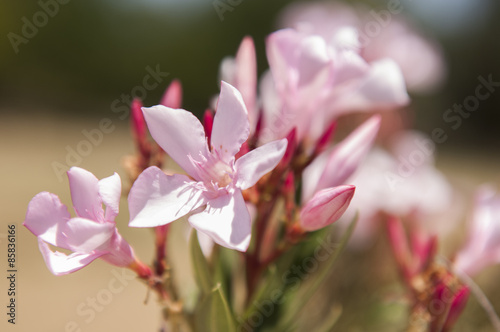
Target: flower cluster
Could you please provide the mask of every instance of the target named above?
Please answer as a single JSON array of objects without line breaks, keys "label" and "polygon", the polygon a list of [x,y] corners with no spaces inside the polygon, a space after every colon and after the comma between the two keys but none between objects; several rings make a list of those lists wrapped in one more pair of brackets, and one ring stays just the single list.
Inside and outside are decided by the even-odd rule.
[{"label": "flower cluster", "polygon": [[[209,321],[215,331],[235,331],[237,322],[248,330],[256,330],[252,318],[258,301],[265,301],[272,286],[279,291],[271,304],[283,303],[287,293],[295,304],[286,306],[288,313],[274,318],[279,330],[289,330],[290,321],[317,287],[318,282],[304,283],[302,292],[286,282],[277,282],[276,274],[289,275],[288,266],[304,255],[319,252],[309,244],[329,237],[329,226],[339,220],[346,231],[335,254],[328,250],[327,268],[331,267],[353,230],[357,214],[360,218],[351,244],[359,248],[368,245],[381,225],[385,225],[395,259],[413,302],[411,316],[430,331],[443,331],[451,328],[463,309],[469,295],[469,290],[460,273],[471,275],[488,265],[500,261],[499,219],[499,198],[489,189],[482,189],[478,195],[469,241],[458,253],[450,267],[436,263],[438,235],[434,220],[456,220],[448,214],[456,199],[450,184],[433,166],[434,145],[421,134],[406,130],[381,141],[381,147],[372,148],[380,128],[391,123],[391,114],[409,104],[407,89],[416,90],[437,84],[445,71],[437,48],[400,21],[368,44],[362,37],[362,26],[367,16],[343,7],[338,10],[315,5],[310,8],[291,8],[283,18],[285,28],[270,34],[265,42],[269,69],[258,79],[255,46],[251,37],[244,38],[235,56],[224,59],[220,68],[222,80],[217,101],[200,119],[182,107],[182,86],[177,80],[171,83],[159,105],[144,108],[137,98],[131,105],[131,124],[136,154],[125,158],[124,165],[130,180],[128,198],[129,226],[154,228],[156,256],[151,267],[139,260],[131,246],[119,233],[116,226],[122,184],[118,174],[99,180],[88,171],[73,166],[68,173],[70,191],[76,216],[72,217],[56,195],[46,192],[38,193],[29,203],[24,225],[38,238],[40,250],[50,271],[56,275],[75,272],[98,258],[114,265],[132,269],[159,296],[167,322],[172,316],[185,330],[196,329]],[[184,301],[171,276],[176,274],[166,250],[171,224],[189,224],[192,231],[189,248],[200,300],[194,309],[183,305]],[[432,301],[439,300],[451,289],[452,297],[445,312],[438,315],[431,313]],[[414,46],[429,60],[423,62],[411,52]],[[53,252],[51,245],[72,253]],[[419,155],[418,165],[405,165]],[[328,274],[323,270],[317,278],[320,282]],[[428,62],[441,70],[428,70]],[[166,168],[167,160],[179,166]]]}]

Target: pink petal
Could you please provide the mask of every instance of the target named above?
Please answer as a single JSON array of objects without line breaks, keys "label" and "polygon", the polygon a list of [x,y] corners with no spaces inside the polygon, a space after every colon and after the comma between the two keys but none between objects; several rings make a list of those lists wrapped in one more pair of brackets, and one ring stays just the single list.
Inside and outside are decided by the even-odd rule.
[{"label": "pink petal", "polygon": [[206,203],[202,195],[202,191],[196,188],[195,183],[186,176],[177,174],[169,176],[153,165],[140,174],[131,189],[128,197],[130,216],[130,221],[129,226],[134,227],[154,227],[166,224],[176,220]]},{"label": "pink petal", "polygon": [[462,271],[471,276],[480,272],[483,268],[496,263],[500,263],[500,197],[497,196],[494,189],[488,185],[484,185],[476,192],[473,216],[470,222],[468,233],[468,239],[466,244],[457,254],[454,264],[457,270]]},{"label": "pink petal", "polygon": [[259,134],[259,141],[262,143],[267,143],[274,140],[285,137],[288,132],[285,131],[290,127],[291,124],[285,122],[294,122],[288,120],[284,121],[283,106],[283,102],[278,93],[271,73],[268,69],[261,77],[259,87],[259,92],[262,102],[262,128]]},{"label": "pink petal", "polygon": [[[321,87],[326,81],[327,76],[323,75],[329,70],[330,59],[325,41],[319,36],[304,34],[291,29],[284,29],[272,33],[268,38],[266,44],[267,55],[271,71],[276,84],[277,89],[282,92],[292,88],[291,94],[294,94],[298,88],[308,88],[305,90],[317,90],[313,92],[318,94],[317,89]],[[303,92],[303,94],[308,94],[308,92]]]},{"label": "pink petal", "polygon": [[99,194],[104,204],[106,205],[105,218],[108,221],[114,221],[114,219],[119,212],[119,207],[121,195],[121,181],[120,176],[115,172],[114,175],[100,180],[98,184],[99,186]]},{"label": "pink petal", "polygon": [[73,167],[67,172],[69,180],[71,194],[73,205],[78,216],[97,221],[103,221],[104,213],[101,199],[99,195],[99,180],[91,173],[79,167]]},{"label": "pink petal", "polygon": [[190,155],[194,160],[200,160],[199,155],[208,156],[208,149],[204,130],[202,125],[198,119],[191,113],[182,109],[175,109],[159,105],[148,108],[143,108],[144,115],[150,132],[155,141],[161,146],[166,153],[190,175],[196,178],[197,172],[189,158]]},{"label": "pink petal", "polygon": [[68,249],[66,243],[66,239],[60,230],[71,217],[65,205],[61,203],[60,199],[54,194],[46,192],[42,192],[38,194],[30,201],[23,225],[31,231],[34,235],[47,242],[53,245]]},{"label": "pink petal", "polygon": [[332,151],[316,187],[316,191],[330,187],[334,187],[343,184],[354,172],[370,149],[380,126],[381,119],[379,115],[375,115],[361,125],[340,143]]},{"label": "pink petal", "polygon": [[110,222],[100,223],[90,220],[82,218],[72,218],[67,222],[65,226],[61,231],[66,235],[67,239],[68,248],[73,251],[83,253],[89,253],[98,249],[106,250],[106,247],[115,231],[115,224]]},{"label": "pink petal", "polygon": [[221,86],[221,90],[215,115],[211,139],[212,151],[216,150],[222,161],[229,163],[239,150],[242,144],[247,140],[249,133],[249,122],[246,108],[240,92],[226,82],[222,82]]},{"label": "pink petal", "polygon": [[106,249],[109,253],[102,256],[101,259],[112,265],[123,267],[129,266],[131,264],[135,261],[135,257],[134,252],[132,248],[128,242],[119,234],[115,227],[114,232]]},{"label": "pink petal", "polygon": [[283,139],[278,141],[274,141],[266,144],[255,149],[246,154],[237,160],[235,165],[236,173],[236,186],[242,190],[247,189],[254,185],[260,178],[275,168],[282,158],[286,151],[287,143],[287,139]]},{"label": "pink petal", "polygon": [[197,232],[197,237],[202,251],[205,257],[209,258],[213,250],[214,244],[214,242],[211,237],[206,234],[202,232]]},{"label": "pink petal", "polygon": [[182,104],[182,88],[181,83],[177,80],[173,80],[166,90],[163,96],[160,104],[165,106],[168,107],[176,109],[180,108]]},{"label": "pink petal", "polygon": [[255,108],[256,100],[257,78],[257,64],[256,53],[254,43],[251,37],[247,36],[242,41],[236,55],[236,69],[234,86],[240,91],[248,111],[249,120],[252,125],[255,125],[257,116]]},{"label": "pink petal", "polygon": [[351,185],[346,185],[325,189],[316,193],[312,199],[302,208],[300,221],[303,228],[308,231],[313,231],[327,226],[338,220],[343,214],[347,208],[354,194],[355,187]]},{"label": "pink petal", "polygon": [[59,252],[53,252],[50,248],[47,243],[43,242],[43,240],[39,239],[39,248],[47,266],[51,272],[55,275],[63,275],[71,273],[76,271],[84,267],[89,264],[96,259],[105,254],[104,252],[97,252],[89,254],[73,253],[69,255]]},{"label": "pink petal", "polygon": [[336,113],[341,113],[349,111],[372,111],[375,109],[383,110],[406,105],[409,101],[409,97],[406,91],[405,83],[401,71],[395,62],[388,59],[377,61],[371,64],[371,68],[364,78],[359,80],[357,84],[352,86],[350,90],[339,95],[335,95],[335,99],[331,101],[333,108]]},{"label": "pink petal", "polygon": [[302,191],[301,199],[303,203],[304,203],[312,197],[316,191],[319,181],[323,173],[328,162],[330,156],[334,150],[333,148],[330,148],[325,151],[317,156],[310,165],[305,168],[303,172]]},{"label": "pink petal", "polygon": [[296,65],[297,59],[297,52],[300,43],[299,34],[295,31],[291,29],[282,29],[284,30],[279,30],[269,35],[266,41],[266,52],[269,65],[277,90],[281,91],[285,90],[287,86],[291,84],[296,85],[298,80],[295,77],[293,82],[291,81],[292,77],[292,68]]},{"label": "pink petal", "polygon": [[225,247],[238,250],[243,252],[247,250],[250,242],[251,232],[251,222],[249,213],[247,209],[240,190],[236,190],[233,195],[230,194],[218,197],[208,202],[205,210],[189,217],[190,224],[199,231],[204,233],[211,237],[215,242]]}]

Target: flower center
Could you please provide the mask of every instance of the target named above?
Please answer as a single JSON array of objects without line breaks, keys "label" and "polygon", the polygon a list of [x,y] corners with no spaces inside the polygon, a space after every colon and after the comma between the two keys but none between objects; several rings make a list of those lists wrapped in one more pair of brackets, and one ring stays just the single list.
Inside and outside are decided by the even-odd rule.
[{"label": "flower center", "polygon": [[195,161],[192,158],[191,160],[196,167],[198,173],[199,179],[203,182],[206,189],[210,190],[217,191],[222,188],[226,187],[232,183],[234,175],[234,169],[229,165],[221,160],[216,153],[214,154],[210,154],[208,158],[201,156],[202,160],[201,162]]},{"label": "flower center", "polygon": [[218,187],[225,187],[231,183],[232,181],[233,172],[230,166],[221,161],[218,161],[212,166],[211,171],[212,175],[213,173],[212,181],[216,183],[217,183]]}]

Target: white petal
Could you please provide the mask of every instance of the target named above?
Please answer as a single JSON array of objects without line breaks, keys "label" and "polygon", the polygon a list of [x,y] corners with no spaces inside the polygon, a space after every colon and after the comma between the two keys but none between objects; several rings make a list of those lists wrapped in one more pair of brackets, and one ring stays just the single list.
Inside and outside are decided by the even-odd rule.
[{"label": "white petal", "polygon": [[235,167],[237,173],[236,178],[236,186],[243,190],[251,187],[263,176],[275,168],[281,160],[286,151],[287,143],[287,139],[283,139],[278,141],[274,141],[266,144],[255,149],[246,154],[237,160]]},{"label": "white petal", "polygon": [[67,238],[67,243],[70,250],[82,253],[89,253],[98,249],[107,249],[101,247],[107,245],[115,231],[115,224],[111,222],[100,223],[90,220],[82,218],[71,218],[62,229]]},{"label": "white petal", "polygon": [[218,102],[217,109],[214,119],[211,141],[212,147],[212,151],[217,150],[220,157],[224,162],[228,163],[240,149],[241,145],[247,140],[249,133],[249,123],[247,111],[242,97],[239,91],[227,83],[222,81],[221,87],[221,91]]},{"label": "white petal", "polygon": [[89,264],[96,259],[105,254],[105,252],[97,252],[89,254],[73,253],[69,255],[59,252],[54,252],[49,248],[48,244],[39,239],[39,248],[47,266],[51,272],[55,275],[63,275],[71,273],[76,271],[84,267]]},{"label": "white petal", "polygon": [[198,173],[189,158],[190,155],[194,160],[200,161],[200,154],[206,157],[209,155],[204,128],[198,119],[191,113],[182,109],[174,109],[160,105],[149,108],[143,108],[143,112],[150,132],[155,141],[161,146],[166,153],[190,175],[196,179]]},{"label": "white petal", "polygon": [[251,230],[251,223],[250,216],[242,196],[241,191],[237,190],[233,195],[230,194],[218,197],[208,202],[207,207],[204,211],[193,215],[189,217],[190,224],[199,231],[204,233],[211,237],[215,242],[225,247],[245,252],[250,244]]},{"label": "white petal", "polygon": [[154,227],[166,224],[178,219],[195,209],[206,203],[202,195],[202,191],[194,187],[195,183],[186,176],[177,174],[176,175],[168,176],[157,167],[153,166],[145,170],[138,178],[132,187],[128,198],[130,215],[130,221],[129,226],[134,227]]},{"label": "white petal", "polygon": [[61,229],[71,217],[66,206],[62,203],[57,195],[46,192],[41,192],[32,199],[29,204],[25,220],[23,224],[36,236],[49,243],[56,246],[67,249],[65,234],[62,234]]},{"label": "white petal", "polygon": [[99,186],[98,184],[99,180],[91,173],[79,167],[72,167],[67,173],[68,175],[72,200],[76,212],[80,217],[102,222],[104,218],[104,213],[101,199],[99,195]]},{"label": "white petal", "polygon": [[114,175],[100,180],[99,183],[99,194],[102,200],[106,206],[105,219],[108,221],[114,221],[114,219],[119,212],[119,206],[121,194],[121,181],[120,176],[115,172]]}]

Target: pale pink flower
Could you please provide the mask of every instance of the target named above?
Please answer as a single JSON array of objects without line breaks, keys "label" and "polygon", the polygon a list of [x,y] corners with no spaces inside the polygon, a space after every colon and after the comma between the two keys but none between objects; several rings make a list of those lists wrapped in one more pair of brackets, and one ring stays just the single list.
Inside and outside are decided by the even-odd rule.
[{"label": "pale pink flower", "polygon": [[303,32],[292,29],[285,29],[274,32],[267,39],[266,50],[272,76],[264,76],[261,89],[264,113],[264,141],[274,138],[284,137],[292,128],[296,127],[299,139],[309,136],[316,140],[315,135],[322,132],[331,121],[340,115],[349,112],[382,110],[406,105],[409,100],[402,75],[398,67],[392,60],[386,59],[367,64],[358,52],[355,46],[357,42],[357,34],[354,29],[347,27],[338,31],[333,39],[327,40],[320,35]]},{"label": "pale pink flower", "polygon": [[306,3],[295,3],[285,9],[281,16],[279,25],[284,28],[291,27],[304,32],[321,35],[327,40],[334,39],[337,32],[347,27],[354,27],[358,33],[358,42],[351,44],[360,49],[360,53],[366,61],[371,62],[384,58],[389,58],[395,61],[401,69],[408,89],[413,92],[424,93],[433,91],[444,81],[446,74],[446,66],[442,50],[437,43],[428,36],[423,35],[400,14],[395,15],[386,10],[371,9],[361,6],[350,6],[340,3],[308,2]]},{"label": "pale pink flower", "polygon": [[472,276],[476,274],[489,265],[500,263],[500,197],[490,186],[483,186],[477,192],[475,198],[475,204],[473,214],[469,224],[468,239],[466,243],[459,251],[454,262],[455,268],[460,271]]},{"label": "pale pink flower", "polygon": [[300,223],[302,228],[307,231],[312,231],[320,229],[329,225],[338,220],[343,214],[348,207],[351,200],[354,194],[355,187],[351,185],[344,185],[325,189],[318,192],[302,207],[300,215]]},{"label": "pale pink flower", "polygon": [[[71,195],[76,216],[72,218],[66,206],[62,204],[58,196],[47,192],[41,192],[30,201],[23,225],[38,237],[40,250],[49,269],[54,275],[64,275],[78,270],[89,264],[95,259],[100,258],[111,264],[122,267],[132,267],[138,265],[132,248],[122,237],[118,232],[114,220],[119,211],[119,203],[121,192],[121,180],[117,173],[109,177],[99,180],[91,173],[78,167],[72,167],[68,172]],[[69,255],[51,249],[50,245],[74,252]],[[103,209],[103,202],[107,209]]]},{"label": "pale pink flower", "polygon": [[356,194],[345,214],[345,221],[349,220],[359,210],[359,225],[354,232],[351,244],[362,246],[369,244],[378,227],[381,213],[400,217],[406,221],[414,223],[415,227],[431,234],[438,234],[442,235],[450,231],[456,224],[460,213],[455,192],[447,179],[434,165],[434,145],[431,139],[418,132],[403,132],[393,136],[393,143],[390,150],[375,148],[367,154],[366,158],[355,174],[348,181],[357,187]]},{"label": "pale pink flower", "polygon": [[130,226],[137,227],[154,227],[172,222],[191,212],[188,220],[193,227],[209,236],[220,245],[242,251],[246,250],[250,242],[251,230],[251,220],[241,191],[251,187],[264,175],[269,172],[279,163],[285,152],[287,144],[286,139],[269,143],[249,152],[236,160],[235,156],[249,136],[249,124],[247,112],[241,94],[229,84],[222,82],[220,95],[214,120],[210,147],[208,146],[204,129],[199,120],[191,113],[182,109],[173,109],[161,105],[143,109],[150,133],[158,144],[184,169],[189,176],[179,174],[168,176],[156,167],[150,167],[143,172],[134,184],[129,194]]}]

